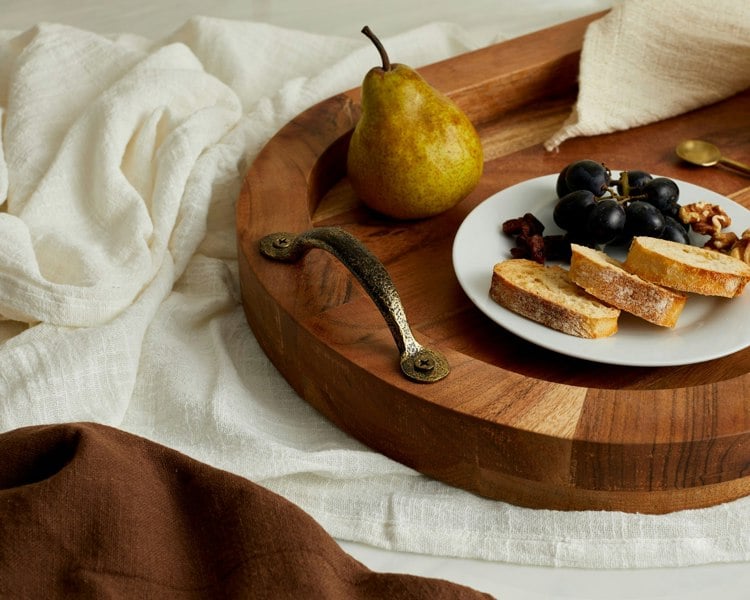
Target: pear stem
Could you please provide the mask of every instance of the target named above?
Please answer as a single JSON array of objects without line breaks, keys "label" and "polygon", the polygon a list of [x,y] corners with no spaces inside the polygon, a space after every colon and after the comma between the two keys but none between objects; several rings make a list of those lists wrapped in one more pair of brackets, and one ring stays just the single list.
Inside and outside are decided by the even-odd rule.
[{"label": "pear stem", "polygon": [[377,49],[380,55],[382,62],[383,66],[382,67],[385,72],[391,70],[391,64],[387,53],[384,47],[376,35],[372,32],[368,26],[366,26],[360,31],[365,35],[371,40]]}]

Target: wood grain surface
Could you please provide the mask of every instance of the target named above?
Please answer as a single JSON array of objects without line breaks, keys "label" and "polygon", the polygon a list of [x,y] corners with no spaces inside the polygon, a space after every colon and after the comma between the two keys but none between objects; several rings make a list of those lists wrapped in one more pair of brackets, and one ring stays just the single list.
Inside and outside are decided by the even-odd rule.
[{"label": "wood grain surface", "polygon": [[[601,509],[659,513],[718,504],[750,493],[750,349],[717,360],[681,367],[641,368],[603,365],[561,355],[519,339],[482,315],[463,294],[451,266],[451,247],[458,225],[479,202],[497,191],[527,179],[556,172],[573,160],[592,157],[616,168],[640,168],[702,185],[750,207],[750,179],[729,170],[690,168],[676,160],[673,147],[684,138],[703,138],[719,144],[728,156],[750,163],[750,92],[670,120],[616,134],[566,141],[558,153],[547,153],[540,145],[568,116],[575,98],[578,61],[584,30],[595,15],[419,69],[428,81],[451,96],[477,125],[485,147],[485,172],[475,191],[455,208],[432,219],[413,222],[390,221],[360,205],[346,179],[345,159],[349,135],[359,115],[359,89],[326,100],[295,118],[267,144],[247,173],[237,207],[238,246],[243,302],[248,322],[266,353],[298,393],[332,422],[367,445],[431,477],[487,497],[532,507],[555,509]],[[326,252],[312,251],[296,264],[280,264],[261,257],[257,244],[262,237],[278,231],[297,232],[328,225],[342,226],[364,243],[386,266],[400,295],[416,339],[441,350],[451,363],[451,375],[436,384],[412,383],[400,374],[396,348],[379,312],[351,273]]]}]

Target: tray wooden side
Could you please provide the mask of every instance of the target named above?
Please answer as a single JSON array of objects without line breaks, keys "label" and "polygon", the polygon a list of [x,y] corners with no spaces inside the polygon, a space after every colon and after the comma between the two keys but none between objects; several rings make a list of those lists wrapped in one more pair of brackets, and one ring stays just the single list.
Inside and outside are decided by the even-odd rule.
[{"label": "tray wooden side", "polygon": [[[595,15],[420,69],[427,80],[453,97],[477,124],[486,152],[485,173],[476,190],[454,209],[432,219],[406,223],[387,220],[361,207],[346,180],[345,159],[349,135],[359,115],[359,89],[332,98],[299,115],[270,141],[249,169],[237,206],[238,251],[243,303],[249,324],[267,354],[298,393],[335,424],[378,451],[437,479],[488,497],[533,507],[563,509],[609,509],[657,513],[716,504],[750,493],[750,350],[698,365],[675,368],[612,367],[557,355],[516,338],[481,315],[460,290],[451,266],[451,244],[460,222],[480,201],[500,189],[529,178],[556,172],[575,158],[598,158],[617,168],[641,168],[705,185],[750,207],[750,179],[724,170],[689,170],[672,158],[677,140],[702,136],[718,143],[739,160],[750,160],[750,92],[681,117],[622,133],[566,142],[559,153],[546,153],[539,144],[565,120],[575,99],[577,64],[583,33]],[[379,312],[349,272],[326,252],[312,252],[295,265],[276,264],[259,255],[259,238],[277,231],[301,232],[319,225],[340,225],[349,230],[382,260],[398,288],[416,338],[445,352],[453,370],[445,380],[434,384],[414,384],[400,375],[395,346]]]}]

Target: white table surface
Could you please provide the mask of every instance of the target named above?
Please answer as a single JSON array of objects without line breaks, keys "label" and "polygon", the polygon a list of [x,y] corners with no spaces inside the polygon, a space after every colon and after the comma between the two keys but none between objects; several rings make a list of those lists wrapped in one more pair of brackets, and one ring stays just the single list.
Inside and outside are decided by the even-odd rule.
[{"label": "white table surface", "polygon": [[[24,30],[41,21],[62,23],[100,33],[132,33],[154,39],[162,38],[194,15],[267,22],[279,26],[325,34],[357,37],[363,24],[368,24],[385,37],[434,21],[457,23],[483,40],[512,37],[610,7],[615,2],[607,0],[531,0],[524,2],[505,0],[433,0],[429,3],[418,0],[314,0],[221,0],[216,2],[159,0],[3,0],[0,12],[0,28],[7,30]],[[616,600],[700,600],[708,598],[719,600],[750,600],[750,564],[716,564],[676,569],[604,570],[545,568],[392,552],[342,540],[344,550],[373,570],[409,573],[447,579],[511,600],[567,599]]]}]

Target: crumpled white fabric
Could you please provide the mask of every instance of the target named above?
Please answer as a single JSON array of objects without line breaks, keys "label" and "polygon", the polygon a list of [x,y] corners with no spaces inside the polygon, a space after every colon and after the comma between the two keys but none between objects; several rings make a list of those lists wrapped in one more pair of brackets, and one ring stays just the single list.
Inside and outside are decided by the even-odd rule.
[{"label": "crumpled white fabric", "polygon": [[750,3],[746,0],[621,0],[610,12],[587,28],[580,60],[579,93],[573,111],[561,128],[545,144],[546,150],[555,150],[568,138],[610,133],[660,121],[727,98],[750,87]]},{"label": "crumpled white fabric", "polygon": [[[335,428],[298,397],[268,361],[248,329],[239,300],[234,229],[234,206],[244,172],[264,143],[288,120],[316,102],[355,85],[379,59],[368,41],[317,36],[251,23],[195,18],[158,43],[132,36],[105,37],[55,24],[44,24],[25,32],[0,32],[0,107],[3,117],[0,169],[0,314],[4,315],[0,360],[0,431],[32,424],[89,420],[121,427],[258,482],[298,503],[336,537],[406,551],[530,564],[593,567],[646,567],[750,559],[750,500],[664,516],[528,510],[479,498],[429,479],[370,450]],[[393,59],[418,67],[482,45],[453,26],[434,24],[385,40]]]}]

